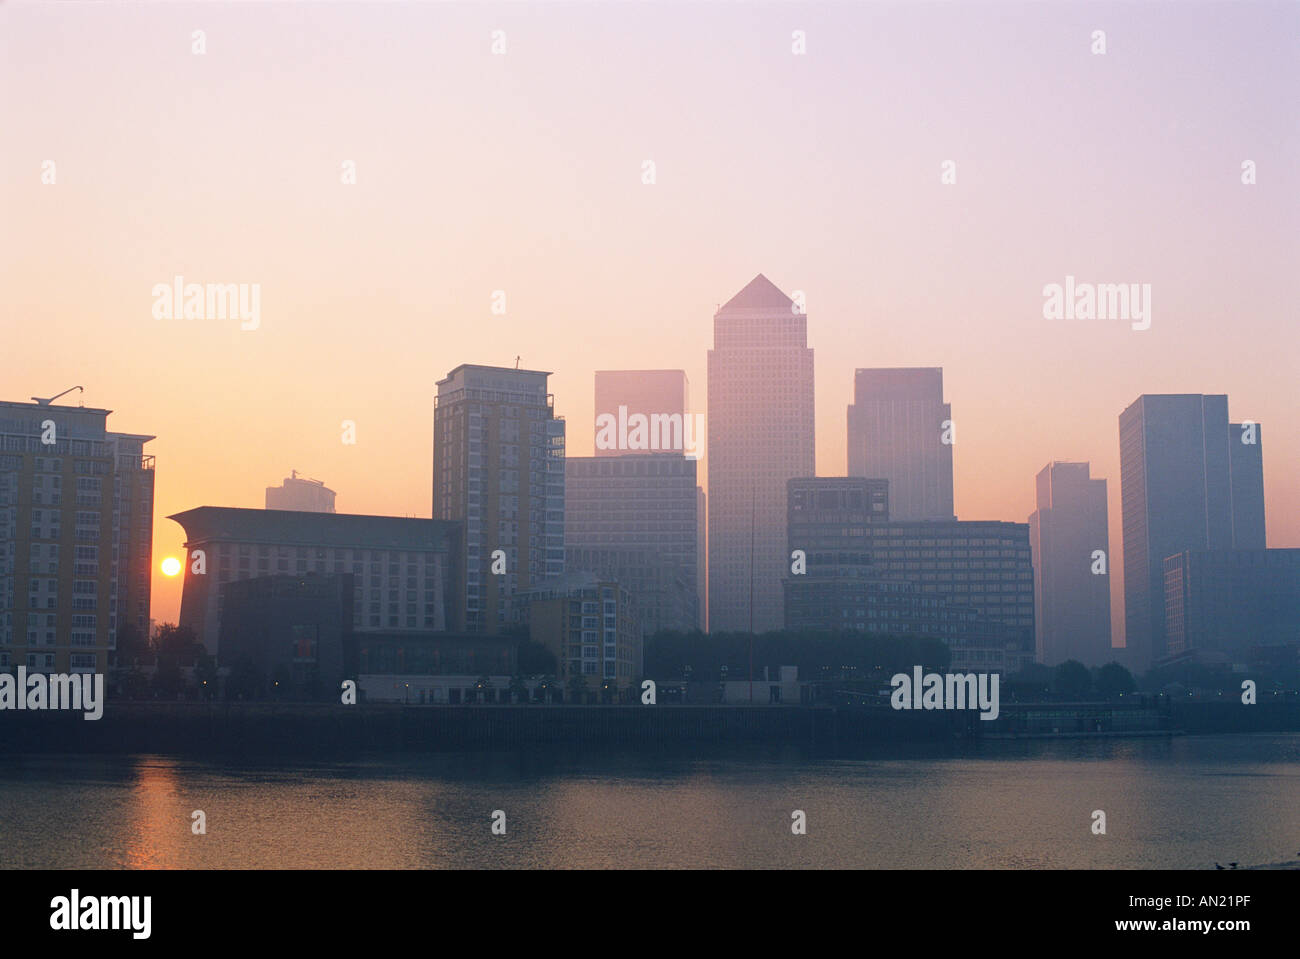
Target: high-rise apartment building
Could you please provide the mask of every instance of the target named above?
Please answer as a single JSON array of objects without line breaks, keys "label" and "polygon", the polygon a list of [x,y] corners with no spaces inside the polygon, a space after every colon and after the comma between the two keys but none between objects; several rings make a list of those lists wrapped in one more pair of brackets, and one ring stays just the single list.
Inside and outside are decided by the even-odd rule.
[{"label": "high-rise apartment building", "polygon": [[[1165,559],[1188,550],[1262,548],[1264,528],[1260,436],[1258,424],[1229,424],[1227,395],[1167,394],[1139,396],[1119,417],[1126,643],[1131,666],[1142,671],[1169,653],[1166,628]],[[1234,444],[1256,448],[1238,453]]]},{"label": "high-rise apartment building", "polygon": [[848,475],[886,479],[889,484],[890,512],[896,520],[950,520],[955,518],[953,488],[953,441],[951,406],[943,401],[942,368],[890,368],[882,369],[859,369],[855,371],[854,400],[847,410]]},{"label": "high-rise apartment building", "polygon": [[709,631],[780,629],[784,623],[782,580],[789,567],[786,545],[787,480],[815,474],[813,350],[807,347],[807,319],[802,309],[761,274],[714,314],[714,344],[708,355]]},{"label": "high-rise apartment building", "polygon": [[142,449],[154,436],[108,432],[105,424],[110,410],[57,406],[45,399],[34,403],[0,402],[0,669],[20,665],[41,672],[101,672],[114,663],[118,635],[127,625],[147,637],[150,613],[154,458]]},{"label": "high-rise apartment building", "polygon": [[299,477],[296,471],[291,471],[291,476],[284,479],[281,487],[267,487],[265,494],[265,508],[269,509],[335,513],[335,492],[325,487],[323,481]]},{"label": "high-rise apartment building", "polygon": [[1036,509],[1029,519],[1031,553],[1034,571],[1036,659],[1049,667],[1073,659],[1091,667],[1112,662],[1110,619],[1110,559],[1107,518],[1107,487],[1105,479],[1091,478],[1089,463],[1053,462],[1041,470],[1036,479]]},{"label": "high-rise apartment building", "polygon": [[433,477],[433,518],[461,523],[462,580],[457,586],[459,619],[468,633],[495,633],[510,625],[510,600],[517,592],[564,573],[564,494],[565,422],[553,413],[553,397],[547,392],[548,372],[470,365],[459,365],[437,384],[434,432]]}]

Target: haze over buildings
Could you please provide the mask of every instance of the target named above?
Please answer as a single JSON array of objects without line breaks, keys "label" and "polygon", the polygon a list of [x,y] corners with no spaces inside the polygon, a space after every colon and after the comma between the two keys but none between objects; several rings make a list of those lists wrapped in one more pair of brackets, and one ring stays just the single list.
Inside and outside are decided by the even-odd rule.
[{"label": "haze over buildings", "polygon": [[[1144,394],[1127,407],[1119,416],[1126,634],[1129,659],[1140,670],[1169,654],[1166,625],[1165,562],[1168,557],[1191,550],[1264,549],[1262,455],[1258,425],[1229,424],[1227,395],[1177,394]],[[1242,444],[1256,447],[1248,452],[1237,453],[1233,446]]]},{"label": "haze over buildings", "polygon": [[[426,519],[202,506],[169,516],[184,529],[187,557],[179,624],[194,629],[197,641],[211,654],[219,654],[223,586],[229,583],[272,576],[351,574],[353,593],[347,604],[353,619],[342,628],[409,632],[455,630],[459,609],[454,592],[460,529],[457,524]],[[198,573],[196,551],[202,552]]]},{"label": "haze over buildings", "polygon": [[1300,645],[1300,549],[1236,549],[1232,550],[1187,550],[1165,558],[1164,565],[1167,653],[1168,657],[1195,657],[1201,661],[1233,664],[1242,668],[1269,657],[1267,650],[1282,654],[1289,645],[1291,662],[1296,660],[1296,647]]},{"label": "haze over buildings", "polygon": [[1028,527],[1024,524],[989,521],[893,521],[887,481],[851,477],[795,478],[788,483],[789,551],[803,550],[807,572],[786,574],[783,583],[787,605],[784,622],[789,629],[854,630],[873,633],[936,636],[950,645],[953,667],[1013,671],[1033,658],[1034,596]]},{"label": "haze over buildings", "polygon": [[679,452],[698,458],[704,439],[689,408],[689,389],[686,373],[681,370],[607,370],[595,372],[595,407],[596,419],[594,448],[596,456],[615,456],[630,452]]},{"label": "haze over buildings", "polygon": [[150,615],[155,462],[142,448],[155,436],[107,431],[108,409],[60,406],[44,399],[36,402],[0,402],[0,669],[21,665],[39,672],[102,672],[115,663],[118,636],[130,625],[142,639],[148,635]]},{"label": "haze over buildings", "polygon": [[848,475],[887,479],[889,483],[891,515],[896,519],[947,520],[955,519],[953,485],[953,432],[951,406],[943,401],[942,368],[917,368],[913,369],[857,369],[854,378],[854,401],[848,408]]},{"label": "haze over buildings", "polygon": [[438,382],[434,419],[432,511],[436,519],[459,522],[462,582],[457,587],[458,618],[469,633],[498,633],[510,623],[510,598],[517,592],[564,573],[564,486],[565,422],[554,415],[547,372],[462,364]]},{"label": "haze over buildings", "polygon": [[1104,479],[1090,477],[1089,463],[1052,462],[1040,471],[1035,482],[1037,508],[1029,518],[1031,555],[1034,566],[1036,661],[1052,667],[1072,658],[1088,666],[1101,666],[1115,659],[1111,641],[1110,570],[1107,512],[1107,485]]},{"label": "haze over buildings", "polygon": [[565,464],[565,556],[585,564],[577,568],[614,577],[631,590],[643,629],[651,633],[660,629],[689,630],[701,627],[697,585],[699,581],[697,462],[678,453],[660,454],[628,454],[616,457],[567,457]]},{"label": "haze over buildings", "polygon": [[786,484],[790,478],[815,475],[813,350],[807,347],[807,317],[789,298],[761,273],[715,313],[714,342],[708,355],[709,619],[711,631],[745,630],[751,627],[758,632],[781,628],[783,620],[782,580],[789,566],[786,550]]},{"label": "haze over buildings", "polygon": [[[675,541],[667,554],[694,579],[695,625],[707,629],[707,501],[702,486],[696,485],[693,506],[686,506],[679,480],[665,480],[674,489],[668,498],[649,489],[627,493],[635,502],[616,507],[612,483],[597,495],[592,487],[596,477],[620,477],[625,484],[636,470],[643,476],[653,467],[637,466],[611,469],[584,468],[575,471],[566,467],[566,546],[601,548],[602,570],[613,570],[611,550],[622,538],[627,548],[635,551],[657,539]],[[686,465],[671,468],[672,477],[690,475],[697,483],[701,478],[697,464],[706,440],[702,416],[691,410],[688,378],[683,370],[607,370],[595,372],[595,457],[654,455],[689,459]],[[671,570],[652,572],[629,554],[618,559],[618,568],[638,567],[638,580],[660,584],[652,588],[676,593],[672,584],[679,574]],[[655,624],[681,622],[679,611],[656,614],[650,606],[641,608],[643,630],[652,631]],[[682,542],[686,513],[693,513],[695,544],[693,558]],[[611,511],[619,508],[629,514],[616,521]],[[675,609],[681,606],[680,596],[666,601]],[[656,518],[656,502],[669,512]],[[580,483],[580,488],[571,495],[570,480]],[[599,517],[591,512],[597,506],[604,510]]]},{"label": "haze over buildings", "polygon": [[277,487],[266,487],[266,509],[292,510],[335,513],[335,492],[325,487],[323,481],[299,477],[296,470]]}]

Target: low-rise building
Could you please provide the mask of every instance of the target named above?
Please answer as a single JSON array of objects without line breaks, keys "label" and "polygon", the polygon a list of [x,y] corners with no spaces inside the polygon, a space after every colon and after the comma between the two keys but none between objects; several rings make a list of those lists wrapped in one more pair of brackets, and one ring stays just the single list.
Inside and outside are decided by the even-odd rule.
[{"label": "low-rise building", "polygon": [[581,676],[590,688],[609,683],[624,688],[635,685],[641,678],[643,670],[643,649],[642,634],[630,593],[617,582],[602,579],[591,573],[577,572],[553,579],[516,596],[516,610],[519,621],[528,626],[531,639],[544,645],[556,657],[558,677],[564,683]]},{"label": "low-rise building", "polygon": [[204,506],[170,516],[185,529],[187,550],[179,625],[190,627],[209,653],[218,653],[221,628],[221,585],[271,575],[352,574],[351,629],[412,632],[451,631],[459,628],[452,596],[458,563],[456,524],[428,519],[276,510],[242,509]]},{"label": "low-rise building", "polygon": [[1300,549],[1249,549],[1245,550],[1187,550],[1168,557],[1164,561],[1166,618],[1169,660],[1194,652],[1214,651],[1226,655],[1235,663],[1252,662],[1254,647],[1300,645]]}]

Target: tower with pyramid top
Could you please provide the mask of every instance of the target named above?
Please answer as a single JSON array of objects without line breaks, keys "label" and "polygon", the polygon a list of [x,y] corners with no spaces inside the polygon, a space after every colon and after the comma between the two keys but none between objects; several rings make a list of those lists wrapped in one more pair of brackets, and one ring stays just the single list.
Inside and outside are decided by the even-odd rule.
[{"label": "tower with pyramid top", "polygon": [[806,316],[791,299],[761,273],[715,313],[713,348],[708,353],[709,621],[710,631],[749,630],[751,621],[756,632],[783,628],[782,578],[788,567],[786,532],[788,479],[815,476],[813,350],[807,347]]}]

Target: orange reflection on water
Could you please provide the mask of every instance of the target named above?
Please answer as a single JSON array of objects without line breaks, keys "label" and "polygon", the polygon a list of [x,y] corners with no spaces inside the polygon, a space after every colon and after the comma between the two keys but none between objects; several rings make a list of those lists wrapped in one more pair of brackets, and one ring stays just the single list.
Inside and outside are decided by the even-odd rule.
[{"label": "orange reflection on water", "polygon": [[135,768],[136,781],[127,808],[128,821],[123,831],[126,838],[123,865],[135,869],[175,868],[180,865],[180,843],[189,836],[190,810],[183,809],[178,793],[176,762],[170,758],[158,756],[142,756],[137,760]]}]

